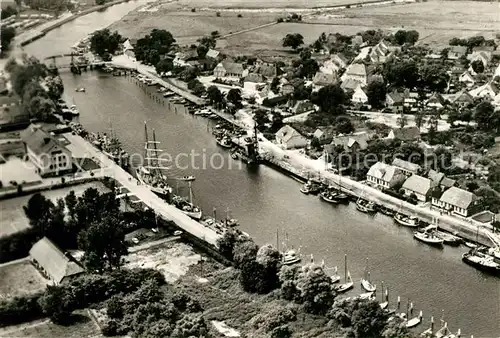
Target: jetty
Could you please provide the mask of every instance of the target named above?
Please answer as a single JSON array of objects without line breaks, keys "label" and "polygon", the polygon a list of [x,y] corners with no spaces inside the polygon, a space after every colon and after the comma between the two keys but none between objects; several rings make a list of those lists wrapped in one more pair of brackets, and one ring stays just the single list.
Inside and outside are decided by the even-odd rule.
[{"label": "jetty", "polygon": [[152,192],[147,186],[139,184],[137,180],[104,154],[80,136],[68,133],[64,135],[72,145],[79,148],[85,152],[87,156],[100,163],[102,168],[95,170],[97,176],[110,178],[115,180],[128,191],[128,194],[135,196],[150,209],[154,210],[157,215],[165,220],[174,222],[179,227],[186,232],[216,247],[217,240],[220,236],[215,231],[206,227],[192,219],[173,206],[169,204]]}]

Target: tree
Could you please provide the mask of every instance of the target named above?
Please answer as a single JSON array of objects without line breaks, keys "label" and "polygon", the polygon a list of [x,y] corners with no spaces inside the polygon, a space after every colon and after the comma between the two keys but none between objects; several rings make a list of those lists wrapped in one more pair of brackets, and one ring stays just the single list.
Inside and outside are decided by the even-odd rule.
[{"label": "tree", "polygon": [[346,103],[347,102],[347,98],[346,94],[339,84],[334,85],[330,85],[323,87],[317,92],[316,96],[311,98],[311,102],[312,101],[319,106],[322,112],[327,113],[335,114],[338,112],[337,107]]},{"label": "tree", "polygon": [[335,128],[338,134],[350,134],[354,132],[355,128],[350,118],[346,116],[337,116],[335,120]]},{"label": "tree", "polygon": [[384,65],[383,74],[384,77],[391,86],[398,87],[414,88],[417,86],[419,78],[418,68],[415,61],[411,60],[403,60],[393,59]]},{"label": "tree", "polygon": [[397,124],[400,128],[404,128],[407,124],[407,122],[408,120],[406,115],[405,115],[402,111],[400,115],[397,119]]},{"label": "tree", "polygon": [[105,4],[106,0],[96,0],[96,5],[101,5]]},{"label": "tree", "polygon": [[308,58],[310,59],[301,60],[301,66],[299,71],[299,75],[300,77],[311,78],[318,72],[319,68],[319,66],[316,60],[312,59]]},{"label": "tree", "polygon": [[135,46],[134,50],[137,61],[143,61],[155,65],[160,61],[162,55],[166,55],[170,51],[171,47],[175,40],[170,32],[163,30],[153,29],[151,33],[138,40]]},{"label": "tree", "polygon": [[91,50],[103,58],[106,53],[114,54],[118,49],[122,40],[121,35],[116,31],[112,33],[109,29],[105,28],[107,29],[98,30],[94,32],[91,36],[90,41],[90,46]]},{"label": "tree", "polygon": [[310,144],[312,148],[317,150],[321,150],[321,144],[318,138],[317,137],[313,137]]},{"label": "tree", "polygon": [[45,83],[48,89],[48,97],[55,101],[61,98],[64,91],[64,86],[62,80],[59,76],[53,76],[45,78]]},{"label": "tree", "polygon": [[425,116],[424,112],[419,110],[416,114],[415,117],[415,122],[416,126],[420,129],[422,127],[425,117]]},{"label": "tree", "polygon": [[379,81],[376,80],[372,81],[368,84],[366,93],[368,97],[368,102],[373,108],[380,109],[384,107],[385,103],[386,95],[386,91],[387,93],[386,87],[383,81]]},{"label": "tree", "polygon": [[17,9],[9,5],[5,8],[2,9],[1,14],[1,19],[4,20],[13,15],[16,15],[17,13]]},{"label": "tree", "polygon": [[236,266],[241,266],[244,262],[249,261],[255,260],[259,247],[251,240],[246,240],[242,241],[238,241],[235,245],[232,251],[233,260]]},{"label": "tree", "polygon": [[297,288],[296,281],[299,270],[298,266],[293,266],[283,265],[280,270],[278,275],[281,286],[281,294],[284,299],[289,300],[296,300],[299,296],[299,292]]},{"label": "tree", "polygon": [[29,220],[31,225],[35,226],[38,224],[43,224],[42,222],[48,221],[51,217],[51,212],[55,205],[48,199],[40,193],[35,193],[28,201],[27,205],[23,207],[25,213]]},{"label": "tree", "polygon": [[218,238],[217,241],[217,246],[220,253],[226,258],[230,260],[234,259],[233,258],[233,251],[238,238],[238,236],[235,231],[231,230],[225,232],[223,236]]},{"label": "tree", "polygon": [[484,64],[480,59],[473,61],[471,64],[471,66],[475,73],[483,73],[485,69]]},{"label": "tree", "polygon": [[208,49],[207,50],[211,48],[215,48],[216,46],[217,41],[216,40],[216,36],[210,35],[212,36],[205,36],[197,40],[197,41],[199,44],[199,46],[203,46]]},{"label": "tree", "polygon": [[44,314],[50,318],[53,322],[59,324],[63,324],[68,323],[70,317],[72,312],[75,308],[74,300],[72,298],[70,293],[66,292],[64,288],[61,287],[48,285],[46,290],[43,295],[39,300],[39,304]]},{"label": "tree", "polygon": [[500,122],[499,117],[500,113],[496,112],[492,104],[487,101],[483,101],[476,106],[474,116],[475,121],[480,129],[484,131],[491,131],[498,127],[498,123]]},{"label": "tree", "polygon": [[125,235],[123,230],[123,226],[119,220],[112,215],[108,215],[101,220],[93,223],[86,229],[80,232],[78,236],[78,242],[79,248],[85,251],[84,260],[86,267],[90,270],[102,271],[106,269],[118,268],[122,263],[121,257],[127,253],[127,247],[125,243]]},{"label": "tree", "polygon": [[173,67],[173,62],[171,59],[165,58],[164,59],[159,61],[155,66],[156,73],[160,75],[164,73],[166,73],[173,70],[174,66]]},{"label": "tree", "polygon": [[302,61],[307,60],[311,58],[312,54],[310,49],[306,47],[300,51],[300,58]]},{"label": "tree", "polygon": [[451,168],[452,166],[452,155],[450,151],[446,148],[442,146],[440,146],[434,151],[436,160],[435,166],[436,164],[436,170],[441,171],[445,171]]},{"label": "tree", "polygon": [[297,288],[300,292],[299,297],[300,302],[303,304],[306,311],[314,314],[326,314],[331,307],[334,301],[335,295],[332,289],[331,280],[329,276],[325,274],[322,268],[312,264],[310,264],[302,267],[299,271],[296,282]]},{"label": "tree", "polygon": [[294,50],[295,50],[301,45],[304,43],[302,34],[296,33],[294,34],[287,34],[283,39],[283,47],[290,47]]},{"label": "tree", "polygon": [[443,92],[446,88],[448,84],[449,76],[446,71],[445,67],[435,64],[425,64],[419,68],[420,82],[422,87],[426,88],[431,91],[439,92]]},{"label": "tree", "polygon": [[65,202],[66,208],[67,206],[69,216],[73,219],[75,219],[76,215],[76,206],[78,202],[74,190],[71,190],[66,196],[64,200]]},{"label": "tree", "polygon": [[356,338],[375,337],[380,337],[380,336],[386,325],[389,316],[380,306],[377,300],[360,300],[352,314],[352,318],[354,333]]},{"label": "tree", "polygon": [[229,90],[226,97],[227,101],[228,101],[234,104],[237,108],[241,108],[242,107],[241,102],[242,101],[241,92],[240,90],[236,88],[233,88]]},{"label": "tree", "polygon": [[216,86],[212,85],[213,86],[208,87],[207,92],[207,97],[211,104],[214,105],[222,103],[224,98],[222,93],[220,91]]},{"label": "tree", "polygon": [[8,50],[12,41],[15,36],[16,33],[14,28],[10,27],[6,27],[2,26],[0,29],[1,44],[2,48],[1,49],[1,53],[3,54],[5,50]]}]

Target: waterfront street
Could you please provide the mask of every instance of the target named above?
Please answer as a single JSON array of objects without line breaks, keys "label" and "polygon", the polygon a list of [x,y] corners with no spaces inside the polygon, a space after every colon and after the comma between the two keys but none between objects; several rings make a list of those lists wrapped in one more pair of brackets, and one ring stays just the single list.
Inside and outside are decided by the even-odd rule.
[{"label": "waterfront street", "polygon": [[[462,263],[459,256],[468,249],[448,247],[436,249],[415,241],[409,229],[395,225],[392,219],[380,214],[368,215],[357,212],[353,204],[332,206],[312,196],[301,195],[299,183],[263,165],[254,170],[234,165],[227,151],[218,147],[210,132],[215,122],[194,116],[174,112],[152,100],[155,88],[142,88],[129,78],[112,77],[91,71],[78,77],[68,73],[62,74],[67,93],[80,111],[79,121],[91,132],[108,132],[111,123],[125,150],[132,154],[142,154],[144,141],[142,126],[144,121],[156,129],[158,139],[166,152],[175,155],[195,150],[204,153],[208,157],[220,157],[225,161],[222,168],[173,168],[167,172],[169,176],[196,175],[194,186],[195,202],[209,215],[214,208],[222,212],[229,208],[233,216],[240,221],[242,230],[248,232],[258,244],[276,243],[276,231],[280,234],[279,244],[301,248],[304,262],[311,253],[317,262],[325,259],[327,267],[343,264],[344,253],[348,255],[349,269],[355,281],[355,293],[359,291],[359,278],[366,269],[366,260],[368,256],[372,278],[379,284],[382,279],[389,288],[391,307],[395,305],[396,296],[401,296],[404,305],[410,298],[417,309],[425,311],[422,327],[428,327],[431,314],[436,320],[442,316],[454,330],[460,327],[465,337],[473,333],[477,337],[494,337],[500,331],[498,325],[500,292],[498,279],[482,273]],[[105,26],[122,16],[124,3],[100,13],[90,14],[51,32],[40,40],[25,48],[37,58],[68,51],[70,46],[94,30]],[[152,197],[156,202],[148,202],[162,209],[166,219],[172,210],[132,180],[120,170],[105,173],[125,180],[125,184],[147,200]],[[73,88],[86,87],[86,93],[75,93]],[[319,162],[308,164],[316,171]],[[188,222],[182,213],[178,219]],[[52,50],[47,49],[47,45],[56,47]]]}]

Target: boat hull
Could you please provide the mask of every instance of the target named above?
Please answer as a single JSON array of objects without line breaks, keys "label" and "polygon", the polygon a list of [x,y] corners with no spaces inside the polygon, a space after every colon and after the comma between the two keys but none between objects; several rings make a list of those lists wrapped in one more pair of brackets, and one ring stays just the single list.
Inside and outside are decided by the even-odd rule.
[{"label": "boat hull", "polygon": [[467,255],[467,253],[464,253],[462,257],[462,261],[467,264],[479,270],[493,275],[500,276],[500,267],[497,267],[487,266],[475,261],[471,260]]},{"label": "boat hull", "polygon": [[361,285],[365,291],[370,292],[375,292],[376,288],[377,287],[368,281],[369,280],[362,279],[361,281]]},{"label": "boat hull", "polygon": [[349,283],[340,284],[336,289],[336,290],[338,293],[342,293],[346,292],[354,287],[354,283],[352,282],[347,282]]},{"label": "boat hull", "polygon": [[181,210],[182,212],[193,219],[198,220],[200,220],[202,216],[202,211],[200,210],[195,212],[189,211],[187,211]]},{"label": "boat hull", "polygon": [[417,228],[418,226],[418,222],[414,221],[416,222],[407,221],[400,218],[396,215],[395,217],[394,215],[394,221],[400,225],[412,228]]},{"label": "boat hull", "polygon": [[320,194],[321,199],[326,202],[329,203],[333,204],[337,204],[338,202],[339,201],[335,199],[324,195],[325,194]]},{"label": "boat hull", "polygon": [[437,247],[442,247],[443,245],[443,240],[441,239],[430,239],[417,233],[415,233],[414,236],[415,239],[426,244]]}]

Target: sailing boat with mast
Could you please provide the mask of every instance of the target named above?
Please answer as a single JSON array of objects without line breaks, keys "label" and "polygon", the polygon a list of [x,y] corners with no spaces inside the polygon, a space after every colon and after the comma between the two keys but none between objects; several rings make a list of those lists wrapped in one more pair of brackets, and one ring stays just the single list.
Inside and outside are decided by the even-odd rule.
[{"label": "sailing boat with mast", "polygon": [[[361,279],[361,285],[365,291],[366,290],[368,292],[375,292],[376,288],[376,285],[372,284],[370,281],[370,272],[367,272],[365,269],[365,274],[364,278]],[[367,261],[366,270],[368,267],[368,259],[367,257]],[[368,276],[368,278],[366,278],[366,273]]]},{"label": "sailing boat with mast", "polygon": [[192,218],[196,220],[200,220],[202,216],[202,211],[200,207],[196,206],[193,204],[192,181],[188,181],[189,191],[189,201],[188,201],[184,198],[180,196],[174,196],[172,200],[173,204],[185,214]]},{"label": "sailing boat with mast", "polygon": [[154,128],[152,132],[153,139],[151,142],[148,137],[148,131],[146,122],[144,123],[145,131],[145,147],[144,145],[146,165],[142,165],[136,168],[136,176],[140,183],[148,187],[153,192],[160,197],[167,199],[172,192],[172,188],[167,183],[167,177],[161,171],[170,168],[160,166],[158,157],[158,153],[163,151],[157,148],[158,141],[156,141]]},{"label": "sailing boat with mast", "polygon": [[353,283],[349,272],[347,268],[347,255],[345,255],[345,282],[337,287],[336,290],[339,293],[343,293],[353,288],[354,287],[354,283]]},{"label": "sailing boat with mast", "polygon": [[[292,249],[288,249],[288,236],[289,235],[285,234],[286,238],[286,244],[283,245],[285,250],[282,254],[282,264],[285,265],[292,265],[301,262],[301,258],[293,248]],[[276,233],[277,239],[277,246],[279,252],[279,238],[278,229]]]}]

